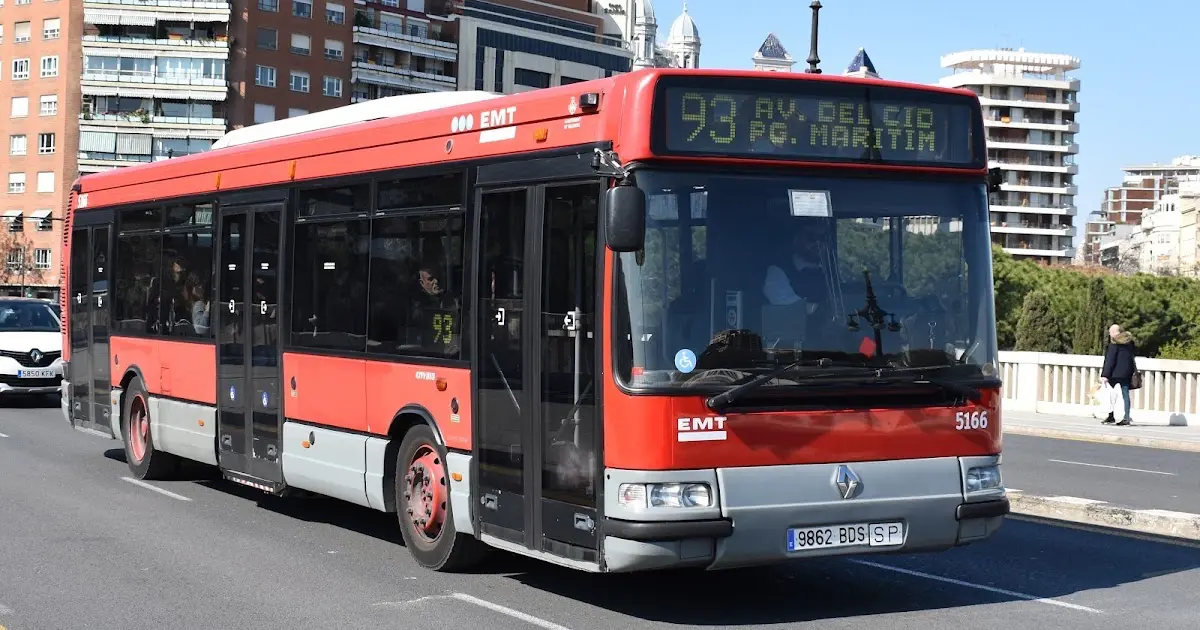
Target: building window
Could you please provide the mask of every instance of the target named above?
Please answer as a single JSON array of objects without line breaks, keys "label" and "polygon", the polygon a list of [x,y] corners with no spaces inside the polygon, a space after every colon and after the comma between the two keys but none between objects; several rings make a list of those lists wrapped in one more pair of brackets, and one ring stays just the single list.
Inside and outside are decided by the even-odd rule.
[{"label": "building window", "polygon": [[310,112],[308,110],[300,108],[289,108],[288,113],[289,118],[306,115]]},{"label": "building window", "polygon": [[278,12],[279,8],[279,0],[258,0],[258,8],[263,11],[270,12]]},{"label": "building window", "polygon": [[47,155],[55,153],[56,147],[56,137],[54,133],[39,133],[38,137],[39,145],[38,153],[41,155]]},{"label": "building window", "polygon": [[312,4],[311,0],[292,0],[292,12],[294,16],[309,19],[312,17]]},{"label": "building window", "polygon": [[254,109],[254,123],[256,124],[274,121],[275,119],[275,106],[267,104],[255,104]]},{"label": "building window", "polygon": [[517,85],[535,88],[546,88],[550,87],[551,79],[551,74],[520,68],[514,68],[514,84]]},{"label": "building window", "polygon": [[324,54],[326,58],[331,60],[340,61],[344,58],[344,45],[342,41],[326,39],[324,43]]},{"label": "building window", "polygon": [[36,211],[34,217],[38,218],[37,231],[49,231],[53,230],[53,221],[51,217],[54,211],[46,209]]},{"label": "building window", "polygon": [[52,250],[47,248],[34,248],[34,269],[49,269],[52,265]]},{"label": "building window", "polygon": [[342,95],[342,79],[338,77],[325,76],[323,79],[323,94],[326,96],[340,98]]},{"label": "building window", "polygon": [[24,117],[28,115],[28,97],[20,96],[22,97],[12,97],[11,102],[11,118]]},{"label": "building window", "polygon": [[60,18],[48,18],[43,20],[43,38],[46,40],[52,40],[60,38],[61,22]]},{"label": "building window", "polygon": [[30,5],[32,1],[33,0],[16,0],[15,4],[19,6],[26,5]]},{"label": "building window", "polygon": [[[21,268],[23,264],[24,254],[24,250],[20,249],[15,249],[8,252],[6,259],[7,268],[16,270]],[[22,231],[21,229],[12,228],[12,231]]]},{"label": "building window", "polygon": [[44,95],[40,97],[40,103],[39,114],[43,116],[52,116],[57,114],[58,106],[58,102],[57,95]]},{"label": "building window", "polygon": [[59,57],[56,55],[52,56],[45,56],[41,58],[41,78],[57,77],[59,73]]},{"label": "building window", "polygon": [[272,67],[259,65],[256,68],[256,85],[267,87],[276,87],[276,69]]},{"label": "building window", "polygon": [[340,4],[326,2],[326,22],[333,24],[344,24],[346,12],[344,6]]},{"label": "building window", "polygon": [[29,78],[30,74],[30,59],[26,58],[12,60],[12,67],[11,78],[14,80],[24,80]]},{"label": "building window", "polygon": [[10,135],[10,155],[15,156],[23,156],[27,154],[27,137],[23,134],[18,135]]},{"label": "building window", "polygon": [[290,90],[296,92],[301,92],[306,93],[310,91],[310,77],[308,73],[294,70],[290,72]]},{"label": "building window", "polygon": [[11,194],[20,194],[25,192],[26,186],[26,177],[25,173],[9,173],[8,178],[8,186],[7,191]]},{"label": "building window", "polygon": [[31,41],[32,30],[31,26],[31,22],[26,21],[24,22],[18,22],[14,24],[14,43],[23,43]]},{"label": "building window", "polygon": [[55,173],[51,171],[37,172],[37,193],[53,193],[55,190]]},{"label": "building window", "polygon": [[277,50],[278,35],[278,31],[275,29],[260,27],[257,30],[257,46],[262,49],[273,50]]},{"label": "building window", "polygon": [[311,53],[311,40],[308,35],[293,33],[291,36],[291,45],[290,49],[293,54],[308,55]]}]

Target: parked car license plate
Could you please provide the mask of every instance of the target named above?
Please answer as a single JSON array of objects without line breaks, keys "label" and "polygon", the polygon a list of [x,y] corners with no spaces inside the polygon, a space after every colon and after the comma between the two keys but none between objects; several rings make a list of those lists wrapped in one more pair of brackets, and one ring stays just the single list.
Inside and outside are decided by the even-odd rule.
[{"label": "parked car license plate", "polygon": [[817,549],[857,546],[882,547],[903,545],[904,539],[904,527],[902,522],[886,522],[882,523],[866,523],[846,524],[789,529],[787,535],[787,548],[789,552]]},{"label": "parked car license plate", "polygon": [[18,370],[18,378],[52,378],[56,375],[54,369],[50,368],[42,368],[40,369],[26,369]]}]

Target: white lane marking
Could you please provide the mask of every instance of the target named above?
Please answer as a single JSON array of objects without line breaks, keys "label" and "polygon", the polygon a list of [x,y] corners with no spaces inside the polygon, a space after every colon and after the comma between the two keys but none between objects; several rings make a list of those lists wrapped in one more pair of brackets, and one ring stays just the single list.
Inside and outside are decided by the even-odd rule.
[{"label": "white lane marking", "polygon": [[0,438],[9,438],[10,436],[6,434],[2,433],[0,433]]},{"label": "white lane marking", "polygon": [[150,490],[177,500],[186,501],[192,501],[192,499],[188,497],[174,493],[145,482],[129,477],[122,477],[121,479],[128,482],[143,488]]},{"label": "white lane marking", "polygon": [[1061,464],[1076,465],[1127,471],[1172,476],[1176,476],[1176,473],[1141,469],[1089,463],[1064,460],[1050,459],[1048,461]]},{"label": "white lane marking", "polygon": [[389,601],[377,602],[372,606],[394,608],[403,608],[430,601],[453,599],[478,606],[525,622],[549,630],[571,630],[565,626],[486,600],[462,593],[453,593],[448,595],[436,595],[419,597],[411,600],[399,601]]},{"label": "white lane marking", "polygon": [[1039,597],[1032,595],[936,575],[864,560],[850,559],[851,562],[880,569],[951,584],[1035,602],[1096,614],[1104,614],[1103,611],[1088,607],[1061,601],[1055,599]]},{"label": "white lane marking", "polygon": [[453,593],[450,597],[464,602],[469,603],[491,610],[548,630],[570,630],[569,628],[541,618],[482,599],[478,598],[462,593]]},{"label": "white lane marking", "polygon": [[[0,615],[12,615],[14,611],[9,607],[5,606],[4,604],[0,604]],[[0,626],[1,629],[4,626]]]}]

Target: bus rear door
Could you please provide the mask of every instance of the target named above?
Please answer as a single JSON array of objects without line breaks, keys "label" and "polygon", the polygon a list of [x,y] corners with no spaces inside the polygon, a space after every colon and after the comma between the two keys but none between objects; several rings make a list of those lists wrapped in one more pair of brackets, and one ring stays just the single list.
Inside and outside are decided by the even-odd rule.
[{"label": "bus rear door", "polygon": [[88,219],[111,219],[111,212],[77,213],[72,233],[68,314],[70,357],[66,379],[69,383],[69,411],[72,424],[78,429],[98,431],[105,435],[112,435],[110,421],[111,411],[110,400],[111,386],[109,340],[109,307],[108,290],[110,273],[111,224],[95,224]]}]

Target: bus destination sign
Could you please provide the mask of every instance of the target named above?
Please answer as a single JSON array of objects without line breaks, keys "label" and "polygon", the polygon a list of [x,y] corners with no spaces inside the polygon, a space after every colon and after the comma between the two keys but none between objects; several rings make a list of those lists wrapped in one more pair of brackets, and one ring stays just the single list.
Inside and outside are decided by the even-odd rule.
[{"label": "bus destination sign", "polygon": [[776,92],[758,90],[668,86],[660,92],[659,116],[665,115],[665,134],[660,137],[662,153],[794,160],[890,163],[950,167],[982,167],[982,160],[973,145],[974,110],[964,98],[917,92],[910,95],[895,89],[879,89],[854,85],[820,86],[821,95]]}]

